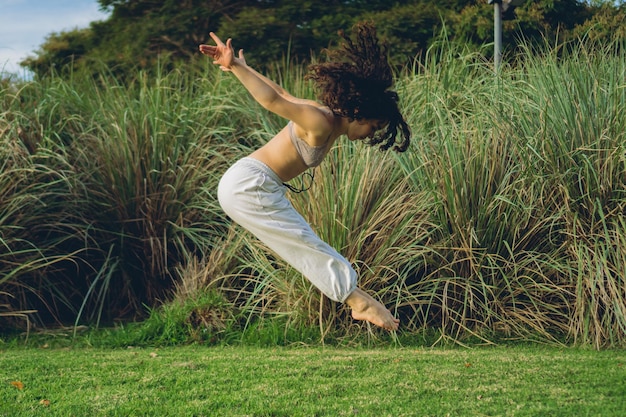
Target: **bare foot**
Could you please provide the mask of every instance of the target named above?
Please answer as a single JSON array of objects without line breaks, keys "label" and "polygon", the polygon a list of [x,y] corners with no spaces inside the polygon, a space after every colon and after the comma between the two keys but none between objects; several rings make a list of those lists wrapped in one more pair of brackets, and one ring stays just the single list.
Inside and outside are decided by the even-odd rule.
[{"label": "bare foot", "polygon": [[388,330],[397,330],[399,325],[399,320],[395,318],[387,308],[361,289],[356,288],[345,301],[346,304],[352,308],[352,317],[356,320],[364,320]]}]

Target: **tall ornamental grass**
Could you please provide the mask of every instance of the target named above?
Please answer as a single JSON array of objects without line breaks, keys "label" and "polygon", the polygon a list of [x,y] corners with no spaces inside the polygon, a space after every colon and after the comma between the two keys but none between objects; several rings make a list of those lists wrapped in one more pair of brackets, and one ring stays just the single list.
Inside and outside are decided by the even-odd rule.
[{"label": "tall ornamental grass", "polygon": [[435,49],[424,67],[404,80],[407,99],[413,109],[410,122],[418,141],[418,151],[398,159],[416,190],[427,190],[435,204],[431,222],[437,225],[431,258],[416,273],[414,293],[422,292],[431,299],[424,321],[440,327],[442,334],[458,339],[461,334],[487,335],[497,333],[513,337],[568,340],[599,346],[624,343],[626,302],[624,276],[623,219],[625,204],[624,127],[626,59],[620,46],[603,47],[580,43],[547,52],[526,50],[515,67],[507,67],[495,78],[481,58],[452,49]]},{"label": "tall ornamental grass", "polygon": [[[424,61],[397,76],[403,108],[413,132],[413,142],[408,152],[399,155],[340,140],[317,171],[310,191],[290,195],[293,205],[309,220],[319,235],[346,256],[359,273],[359,285],[386,304],[400,319],[407,338],[433,334],[441,341],[493,343],[503,339],[575,343],[602,347],[623,345],[626,339],[625,120],[626,57],[622,45],[596,45],[585,42],[523,52],[497,74],[481,55],[443,40],[430,49]],[[294,328],[323,340],[360,333],[364,323],[355,323],[346,308],[324,298],[310,283],[222,213],[214,196],[218,180],[227,166],[271,138],[286,122],[260,108],[232,76],[207,66],[147,75],[122,83],[104,71],[95,77],[52,78],[27,84],[19,89],[3,86],[0,133],[2,143],[0,219],[0,320],[12,313],[15,320],[36,317],[23,311],[38,310],[42,323],[49,315],[74,322],[140,317],[148,305],[154,317],[174,311],[182,329],[204,327],[189,337],[212,333],[203,340],[214,341],[226,330],[240,329],[244,337],[263,327],[292,340]],[[283,64],[271,76],[299,96],[314,97],[300,67]]]},{"label": "tall ornamental grass", "polygon": [[559,242],[560,262],[564,271],[560,285],[568,295],[568,333],[577,341],[598,346],[623,342],[626,330],[626,252],[624,248],[626,201],[626,82],[626,54],[622,45],[576,45],[566,50],[556,50],[541,63],[532,59],[525,62],[522,71],[528,75],[528,82],[517,84],[516,95],[529,104],[514,122],[519,134],[528,140],[528,148],[538,155],[533,160],[535,169],[545,185],[541,196],[559,224],[552,233],[554,240]]},{"label": "tall ornamental grass", "polygon": [[142,74],[127,84],[119,83],[104,71],[96,78],[77,75],[68,80],[52,78],[26,84],[19,92],[7,87],[3,92],[4,113],[2,134],[3,150],[10,157],[3,159],[2,186],[5,190],[1,206],[4,280],[11,299],[18,298],[58,320],[97,322],[103,318],[136,317],[148,306],[167,300],[177,280],[176,269],[198,253],[211,253],[214,242],[226,228],[213,196],[217,173],[238,149],[236,121],[240,105],[229,102],[228,82],[222,83],[180,72],[150,76]]},{"label": "tall ornamental grass", "polygon": [[42,141],[42,126],[32,119],[38,116],[21,110],[27,105],[21,95],[24,91],[10,91],[6,85],[2,92],[2,110],[0,120],[0,327],[16,325],[30,327],[30,316],[40,309],[46,311],[54,309],[55,302],[66,303],[72,291],[64,291],[49,280],[48,276],[55,273],[65,265],[72,264],[82,250],[70,242],[80,238],[81,231],[72,228],[76,219],[65,203],[74,198],[76,189],[80,186],[73,174],[73,168],[56,152],[44,148],[34,151]]}]

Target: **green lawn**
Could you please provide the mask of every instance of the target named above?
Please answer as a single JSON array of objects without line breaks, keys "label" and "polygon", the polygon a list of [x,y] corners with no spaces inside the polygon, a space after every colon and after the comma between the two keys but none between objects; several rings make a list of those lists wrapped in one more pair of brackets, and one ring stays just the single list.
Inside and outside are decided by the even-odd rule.
[{"label": "green lawn", "polygon": [[626,416],[626,352],[538,347],[509,347],[462,349],[405,348],[372,350],[328,347],[275,348],[186,346],[166,348],[90,349],[12,348],[0,351],[0,416],[356,416]]}]

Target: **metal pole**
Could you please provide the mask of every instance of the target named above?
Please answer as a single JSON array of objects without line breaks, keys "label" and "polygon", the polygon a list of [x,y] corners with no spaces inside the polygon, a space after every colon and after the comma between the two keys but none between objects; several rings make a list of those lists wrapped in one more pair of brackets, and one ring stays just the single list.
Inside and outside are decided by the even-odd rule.
[{"label": "metal pole", "polygon": [[502,59],[502,4],[501,0],[495,0],[494,3],[494,68],[496,73],[498,73]]}]

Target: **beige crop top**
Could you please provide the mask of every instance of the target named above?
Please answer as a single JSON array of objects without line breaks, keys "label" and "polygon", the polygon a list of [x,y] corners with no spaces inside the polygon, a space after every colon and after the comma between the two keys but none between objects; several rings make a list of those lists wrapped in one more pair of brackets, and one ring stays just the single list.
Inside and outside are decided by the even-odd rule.
[{"label": "beige crop top", "polygon": [[290,120],[288,127],[291,140],[298,153],[302,158],[306,166],[310,168],[320,165],[326,154],[330,139],[330,135],[327,140],[326,144],[318,146],[312,146],[302,139],[297,136],[295,132],[294,123]]}]

